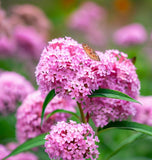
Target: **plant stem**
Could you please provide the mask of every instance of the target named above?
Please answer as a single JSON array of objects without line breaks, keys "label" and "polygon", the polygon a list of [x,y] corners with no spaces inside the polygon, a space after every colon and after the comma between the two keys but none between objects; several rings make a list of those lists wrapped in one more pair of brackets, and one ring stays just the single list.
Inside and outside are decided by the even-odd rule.
[{"label": "plant stem", "polygon": [[78,101],[77,104],[81,115],[81,119],[83,123],[87,123],[85,117],[85,116],[80,103]]}]

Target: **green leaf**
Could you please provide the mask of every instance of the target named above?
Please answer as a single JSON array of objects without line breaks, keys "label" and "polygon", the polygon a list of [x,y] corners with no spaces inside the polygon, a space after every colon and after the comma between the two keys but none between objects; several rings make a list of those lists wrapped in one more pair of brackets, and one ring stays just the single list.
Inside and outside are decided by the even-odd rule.
[{"label": "green leaf", "polygon": [[75,113],[73,112],[62,109],[57,109],[55,110],[46,116],[46,120],[51,116],[55,114],[56,113],[66,113],[70,114],[74,116],[78,119],[79,119],[80,122],[79,116]]},{"label": "green leaf", "polygon": [[44,145],[45,141],[45,139],[44,139],[47,133],[43,133],[45,134],[42,134],[36,137],[25,142],[19,146],[14,150],[6,157],[2,160],[4,160],[11,156],[13,156],[20,153],[39,146],[42,145]]},{"label": "green leaf", "polygon": [[109,129],[116,128],[131,130],[139,132],[152,136],[152,127],[147,125],[134,122],[126,121],[114,121],[116,122],[111,122],[107,125],[101,129],[99,130],[97,131],[99,131],[98,134],[100,134],[100,133],[105,131]]},{"label": "green leaf", "polygon": [[87,96],[92,97],[103,97],[110,98],[119,99],[127,101],[135,102],[136,103],[141,103],[139,102],[138,101],[123,93],[119,91],[109,89],[105,89],[101,88],[100,89],[93,91],[94,92],[90,95]]},{"label": "green leaf", "polygon": [[55,90],[54,89],[50,91],[46,97],[44,101],[41,115],[41,127],[43,123],[44,113],[46,108],[49,102],[54,98],[56,94],[55,95]]},{"label": "green leaf", "polygon": [[135,134],[134,134],[125,139],[122,143],[120,143],[118,147],[113,151],[112,151],[108,157],[105,159],[108,160],[118,153],[119,151],[125,147],[133,142],[139,138],[144,134],[140,133],[137,133]]}]

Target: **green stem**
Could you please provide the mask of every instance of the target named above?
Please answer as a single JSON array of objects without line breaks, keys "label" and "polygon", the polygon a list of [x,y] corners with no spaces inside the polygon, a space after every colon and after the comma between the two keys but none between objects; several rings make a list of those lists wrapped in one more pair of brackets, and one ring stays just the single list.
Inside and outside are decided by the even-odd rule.
[{"label": "green stem", "polygon": [[78,101],[77,104],[81,115],[81,119],[83,123],[87,123],[85,117],[85,116],[80,103]]}]

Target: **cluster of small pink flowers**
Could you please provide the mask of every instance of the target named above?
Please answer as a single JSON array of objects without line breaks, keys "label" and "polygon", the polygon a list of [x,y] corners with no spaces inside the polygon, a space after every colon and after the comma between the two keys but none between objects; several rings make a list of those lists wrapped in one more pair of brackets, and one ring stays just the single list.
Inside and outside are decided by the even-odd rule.
[{"label": "cluster of small pink flowers", "polygon": [[23,101],[24,98],[30,93],[34,91],[34,89],[30,82],[28,81],[22,76],[14,72],[4,72],[0,74],[0,113],[4,115],[8,114],[10,112],[14,112],[17,107],[18,103]]},{"label": "cluster of small pink flowers", "polygon": [[52,159],[58,159],[62,158],[64,160],[83,160],[91,158],[91,160],[96,160],[98,157],[99,152],[98,152],[97,148],[99,147],[94,143],[99,141],[97,136],[95,136],[95,133],[89,124],[77,124],[76,122],[72,121],[71,121],[68,123],[61,121],[63,122],[58,122],[57,125],[53,126],[52,127],[50,132],[45,138],[46,141],[45,144],[46,149],[45,150],[48,154],[51,160]]},{"label": "cluster of small pink flowers", "polygon": [[140,96],[138,99],[138,101],[142,104],[134,104],[134,106],[136,109],[136,113],[134,117],[133,116],[132,120],[137,122],[140,123],[146,124],[152,126],[152,96]]},{"label": "cluster of small pink flowers", "polygon": [[130,115],[133,115],[135,112],[131,102],[125,102],[127,101],[113,99],[111,100],[107,98],[88,98],[88,95],[92,94],[92,90],[96,90],[100,88],[105,88],[117,90],[127,94],[133,98],[137,97],[139,93],[140,85],[136,72],[136,69],[131,60],[127,59],[127,55],[117,50],[108,50],[104,53],[100,52],[95,52],[100,56],[100,61],[95,61],[89,58],[82,47],[83,46],[67,36],[66,38],[53,39],[49,44],[43,51],[38,65],[36,69],[36,74],[37,82],[43,94],[46,95],[50,90],[55,89],[56,93],[57,93],[63,96],[70,96],[80,103],[82,103],[83,107],[94,119],[96,126],[103,126],[107,124],[109,120],[114,120],[126,118]]},{"label": "cluster of small pink flowers", "polygon": [[33,93],[29,94],[17,111],[17,123],[16,127],[17,133],[17,137],[19,142],[22,143],[28,139],[33,138],[42,133],[49,131],[52,125],[58,121],[66,121],[68,117],[69,119],[69,114],[63,113],[57,113],[52,116],[46,120],[46,115],[57,109],[62,109],[71,111],[75,112],[75,101],[67,99],[63,99],[62,97],[56,96],[53,99],[48,105],[45,111],[45,114],[43,126],[41,128],[41,115],[44,99],[41,95],[40,91],[36,91]]},{"label": "cluster of small pink flowers", "polygon": [[[33,154],[29,152],[24,152],[26,153],[21,153],[17,155],[13,156],[10,157],[5,160],[38,160],[38,158]],[[6,147],[8,146],[0,145],[0,159],[2,159],[10,154],[11,151],[17,147],[13,148],[15,147],[11,148]],[[14,144],[15,146],[17,145],[15,144]],[[12,143],[11,145],[13,145]]]},{"label": "cluster of small pink flowers", "polygon": [[113,38],[114,38],[114,42],[119,45],[126,46],[135,45],[144,43],[147,39],[147,34],[145,29],[141,24],[135,23],[133,24],[131,24],[121,28],[115,32]]},{"label": "cluster of small pink flowers", "polygon": [[105,9],[94,2],[89,1],[84,3],[83,3],[75,12],[71,14],[70,19],[69,17],[67,24],[68,22],[68,27],[73,29],[75,30],[83,33],[86,40],[92,44],[97,46],[98,45],[104,44],[106,40],[106,37],[103,31],[102,23],[106,16],[106,12]]}]

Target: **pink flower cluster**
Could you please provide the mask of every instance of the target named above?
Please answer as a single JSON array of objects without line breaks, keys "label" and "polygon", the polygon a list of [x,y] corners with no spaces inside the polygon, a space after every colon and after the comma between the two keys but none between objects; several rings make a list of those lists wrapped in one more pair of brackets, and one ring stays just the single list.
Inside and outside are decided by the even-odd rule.
[{"label": "pink flower cluster", "polygon": [[73,13],[72,13],[68,20],[68,26],[73,29],[78,31],[84,33],[85,39],[92,44],[97,46],[98,45],[104,44],[106,36],[105,38],[105,36],[102,27],[103,20],[105,19],[106,13],[105,9],[97,4],[93,2],[89,1],[84,3]]},{"label": "pink flower cluster", "polygon": [[45,150],[48,154],[51,160],[52,159],[58,159],[62,158],[64,160],[82,160],[91,158],[91,160],[99,158],[98,157],[98,155],[99,153],[97,149],[99,147],[94,143],[99,141],[93,130],[89,125],[90,124],[77,124],[76,122],[72,121],[69,122],[71,123],[67,123],[62,121],[63,122],[58,122],[57,125],[53,126],[52,127],[50,132],[45,138],[46,141],[45,144],[46,149]]},{"label": "pink flower cluster", "polygon": [[121,28],[115,32],[113,38],[114,38],[114,42],[119,45],[126,46],[135,45],[144,43],[147,39],[147,34],[145,29],[141,24],[135,23],[133,24],[132,24],[125,26]]},{"label": "pink flower cluster", "polygon": [[143,97],[145,96],[140,96],[138,99],[138,101],[142,104],[134,104],[134,106],[136,109],[136,113],[134,117],[133,116],[132,120],[137,122],[140,123],[146,124],[152,126],[152,96],[147,96]]},{"label": "pink flower cluster", "polygon": [[30,93],[34,91],[34,89],[30,82],[28,81],[22,76],[14,72],[4,72],[0,74],[0,113],[4,115],[8,114],[10,112],[14,112],[17,107],[18,103],[23,101],[24,98]]},{"label": "pink flower cluster", "polygon": [[[69,114],[63,113],[57,113],[52,116],[46,120],[44,117],[44,122],[42,127],[40,126],[41,122],[41,117],[42,107],[44,100],[44,99],[39,91],[37,91],[33,93],[28,95],[27,98],[23,101],[22,105],[18,108],[17,113],[17,123],[16,127],[17,137],[19,142],[22,143],[28,139],[33,138],[42,133],[49,131],[52,125],[58,121],[66,121],[69,116]],[[45,111],[45,116],[57,109],[62,109],[71,111],[75,112],[75,101],[61,98],[62,97],[55,96],[51,102],[48,105]]]},{"label": "pink flower cluster", "polygon": [[[24,152],[26,153],[21,153],[17,155],[13,156],[10,156],[12,157],[5,159],[8,160],[38,160],[38,158],[33,154],[29,152]],[[0,145],[0,159],[2,159],[8,155],[10,154],[11,150],[15,149],[14,147],[13,149],[7,148],[7,145],[6,147],[2,145]]]},{"label": "pink flower cluster", "polygon": [[95,61],[89,58],[82,47],[83,46],[70,38],[66,37],[52,40],[45,49],[44,49],[39,62],[36,69],[36,74],[37,82],[43,94],[46,95],[50,90],[55,89],[56,93],[63,96],[70,96],[80,103],[82,103],[83,107],[93,118],[95,122],[96,126],[103,126],[107,124],[109,120],[114,120],[126,118],[130,115],[134,115],[135,111],[133,107],[131,102],[127,102],[123,100],[110,99],[106,98],[88,98],[88,95],[92,94],[92,90],[96,90],[100,88],[106,88],[120,91],[127,94],[133,98],[137,97],[139,93],[140,85],[136,72],[136,69],[131,60],[127,59],[127,55],[117,50],[108,50],[104,53],[96,52],[100,57],[100,61]]}]

